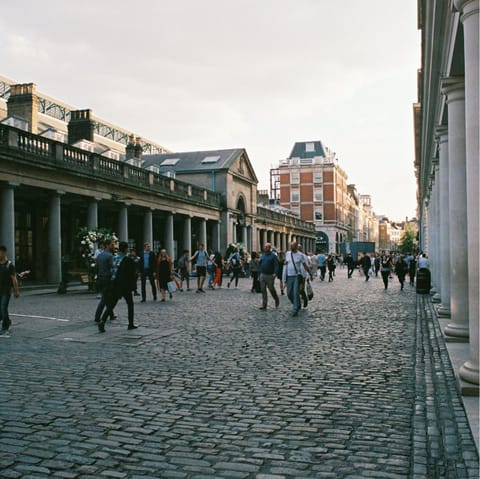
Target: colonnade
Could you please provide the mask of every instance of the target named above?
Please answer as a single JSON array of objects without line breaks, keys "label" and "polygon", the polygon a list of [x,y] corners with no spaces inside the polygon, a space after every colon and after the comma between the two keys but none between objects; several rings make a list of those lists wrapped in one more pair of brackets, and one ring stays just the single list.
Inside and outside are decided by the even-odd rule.
[{"label": "colonnade", "polygon": [[436,129],[435,136],[438,158],[432,162],[429,196],[425,204],[424,222],[427,226],[428,233],[424,235],[424,243],[428,250],[432,265],[432,277],[437,293],[434,298],[439,302],[438,315],[451,318],[444,330],[447,339],[469,342],[469,359],[459,369],[460,378],[470,383],[479,385],[479,220],[480,216],[479,193],[479,24],[479,0],[455,0],[455,5],[460,13],[464,31],[465,77],[449,77],[442,80],[441,93],[445,98],[447,110],[447,122]]}]

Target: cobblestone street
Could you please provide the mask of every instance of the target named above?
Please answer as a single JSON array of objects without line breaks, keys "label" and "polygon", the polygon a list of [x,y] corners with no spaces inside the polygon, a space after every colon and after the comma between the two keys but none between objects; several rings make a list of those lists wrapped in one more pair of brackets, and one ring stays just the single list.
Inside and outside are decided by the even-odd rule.
[{"label": "cobblestone street", "polygon": [[12,333],[0,338],[1,373],[0,378],[0,477],[5,478],[206,478],[245,478],[268,479],[315,478],[478,478],[478,456],[455,386],[454,377],[429,313],[429,301],[409,286],[402,292],[395,277],[386,291],[379,277],[366,282],[356,271],[352,279],[346,279],[346,270],[338,269],[334,283],[314,281],[314,300],[294,318],[286,295],[276,310],[270,297],[267,311],[260,311],[261,296],[250,292],[251,279],[241,279],[239,289],[223,289],[205,293],[176,292],[172,301],[140,303],[135,297],[136,330],[127,331],[126,308],[122,302],[117,308],[118,320],[106,323],[106,334],[100,334],[93,319],[98,300],[90,293],[24,295],[10,303]]}]

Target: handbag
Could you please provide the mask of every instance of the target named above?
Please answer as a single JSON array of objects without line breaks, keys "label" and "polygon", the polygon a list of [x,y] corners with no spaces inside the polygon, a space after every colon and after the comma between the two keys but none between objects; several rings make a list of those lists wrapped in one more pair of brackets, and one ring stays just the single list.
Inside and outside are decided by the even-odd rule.
[{"label": "handbag", "polygon": [[307,296],[310,301],[312,299],[314,295],[312,287],[310,281],[307,281],[306,284],[306,288],[305,286]]},{"label": "handbag", "polygon": [[169,293],[174,293],[177,289],[177,285],[175,281],[169,281],[167,284],[167,288]]}]

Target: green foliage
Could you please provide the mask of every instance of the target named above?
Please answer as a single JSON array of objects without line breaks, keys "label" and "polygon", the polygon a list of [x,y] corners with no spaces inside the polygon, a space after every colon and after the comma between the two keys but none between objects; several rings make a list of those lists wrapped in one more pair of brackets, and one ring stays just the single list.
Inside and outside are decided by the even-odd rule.
[{"label": "green foliage", "polygon": [[408,230],[405,230],[400,240],[399,248],[400,252],[404,254],[404,253],[413,252],[416,250],[416,233],[410,229],[406,229]]}]

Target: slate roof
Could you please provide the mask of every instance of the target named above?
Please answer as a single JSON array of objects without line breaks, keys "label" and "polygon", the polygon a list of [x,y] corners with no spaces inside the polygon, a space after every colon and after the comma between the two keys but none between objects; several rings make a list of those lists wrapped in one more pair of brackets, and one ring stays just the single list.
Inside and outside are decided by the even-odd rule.
[{"label": "slate roof", "polygon": [[[142,156],[143,163],[142,167],[147,168],[153,165],[159,167],[161,173],[165,171],[171,171],[179,174],[183,173],[219,170],[228,170],[234,162],[246,150],[239,148],[234,149],[201,151],[147,155]],[[166,160],[174,160],[177,159],[179,160],[174,164],[161,165]],[[212,158],[218,157],[218,161],[202,163],[206,158]]]},{"label": "slate roof", "polygon": [[[304,142],[296,142],[292,150],[289,158],[305,158],[322,157],[326,157],[325,150],[323,145],[321,141],[308,141]],[[306,151],[306,144],[313,145],[313,151]]]}]

